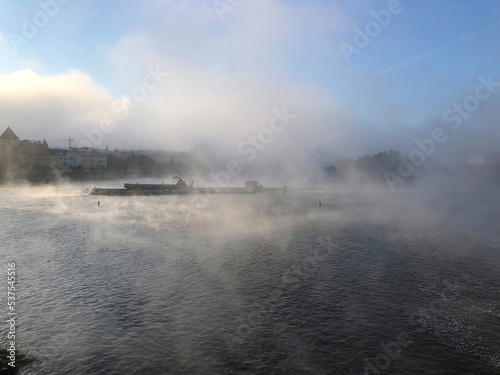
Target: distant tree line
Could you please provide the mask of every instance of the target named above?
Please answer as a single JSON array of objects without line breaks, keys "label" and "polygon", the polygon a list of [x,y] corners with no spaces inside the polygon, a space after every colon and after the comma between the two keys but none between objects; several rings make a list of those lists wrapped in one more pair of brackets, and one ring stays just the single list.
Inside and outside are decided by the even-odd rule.
[{"label": "distant tree line", "polygon": [[[378,153],[371,156],[367,155],[355,159],[349,158],[340,158],[325,168],[327,174],[341,180],[348,179],[356,179],[357,181],[374,182],[386,182],[384,174],[388,172],[398,175],[398,168],[403,161],[408,161],[402,153],[393,150]],[[406,177],[406,183],[410,183],[414,181],[414,176]]]}]

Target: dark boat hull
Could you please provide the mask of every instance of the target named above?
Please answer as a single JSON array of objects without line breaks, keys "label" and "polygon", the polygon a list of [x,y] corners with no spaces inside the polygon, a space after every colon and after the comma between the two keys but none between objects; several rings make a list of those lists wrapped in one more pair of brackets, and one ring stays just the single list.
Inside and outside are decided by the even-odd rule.
[{"label": "dark boat hull", "polygon": [[89,193],[92,195],[97,195],[120,196],[134,196],[141,195],[139,196],[160,195],[185,194],[189,193],[187,190],[153,189],[154,190],[140,189],[130,189],[118,188],[114,189],[110,188],[95,188]]}]

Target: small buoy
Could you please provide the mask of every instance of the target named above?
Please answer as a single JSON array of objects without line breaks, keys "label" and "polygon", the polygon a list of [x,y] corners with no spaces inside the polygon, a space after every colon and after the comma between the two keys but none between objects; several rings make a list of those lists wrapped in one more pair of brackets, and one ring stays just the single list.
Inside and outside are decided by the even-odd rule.
[{"label": "small buoy", "polygon": [[102,202],[98,201],[97,203],[99,208],[100,207],[100,203]]},{"label": "small buoy", "polygon": [[318,207],[321,207],[322,206],[321,201],[318,201]]}]

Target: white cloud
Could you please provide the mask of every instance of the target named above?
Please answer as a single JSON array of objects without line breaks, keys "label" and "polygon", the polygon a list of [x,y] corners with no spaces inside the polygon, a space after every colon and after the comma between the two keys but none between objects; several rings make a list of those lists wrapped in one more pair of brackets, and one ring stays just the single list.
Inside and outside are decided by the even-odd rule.
[{"label": "white cloud", "polygon": [[52,147],[58,146],[57,142],[61,137],[69,135],[75,137],[82,127],[95,126],[99,120],[106,116],[112,115],[110,109],[113,98],[106,90],[96,85],[87,74],[74,70],[63,74],[48,76],[42,76],[29,69],[25,69],[0,77],[0,110],[3,126],[11,126],[19,137],[29,139],[39,139],[46,138]]}]

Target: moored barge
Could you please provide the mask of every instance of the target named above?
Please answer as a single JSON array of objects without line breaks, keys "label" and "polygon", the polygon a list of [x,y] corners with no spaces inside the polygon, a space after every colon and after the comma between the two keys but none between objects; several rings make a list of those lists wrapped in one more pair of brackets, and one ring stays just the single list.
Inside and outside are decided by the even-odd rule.
[{"label": "moored barge", "polygon": [[114,195],[118,196],[137,195],[157,195],[180,194],[184,194],[189,193],[193,186],[194,182],[193,180],[189,185],[183,180],[177,176],[173,177],[178,180],[176,184],[153,184],[125,183],[123,188],[100,188],[94,187],[90,193],[92,195]]},{"label": "moored barge", "polygon": [[125,183],[123,188],[100,188],[94,187],[90,193],[92,195],[128,196],[137,195],[158,195],[181,194],[247,194],[258,193],[264,191],[281,191],[285,193],[287,187],[279,188],[264,188],[255,181],[246,181],[244,187],[209,187],[193,188],[194,180],[189,184],[175,175],[174,179],[178,179],[176,184],[139,184]]}]

